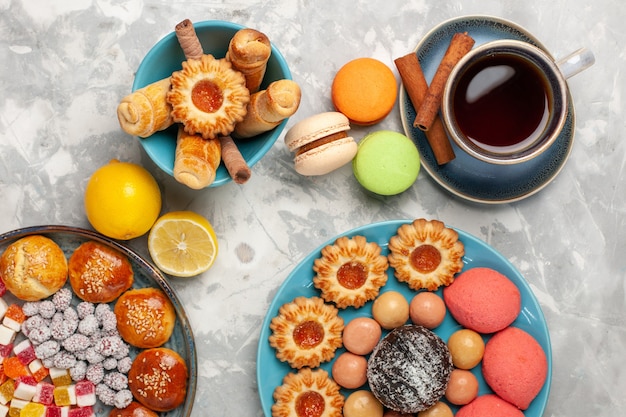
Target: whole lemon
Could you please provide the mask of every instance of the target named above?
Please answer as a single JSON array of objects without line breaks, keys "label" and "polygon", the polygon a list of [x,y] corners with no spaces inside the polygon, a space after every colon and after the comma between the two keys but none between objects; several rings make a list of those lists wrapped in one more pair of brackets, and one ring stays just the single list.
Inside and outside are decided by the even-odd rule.
[{"label": "whole lemon", "polygon": [[143,167],[133,163],[114,160],[96,170],[89,179],[85,192],[84,199],[86,214],[90,223],[97,231],[106,236],[120,240],[129,240],[143,235],[148,232],[160,214],[162,201],[159,187],[153,176]]}]

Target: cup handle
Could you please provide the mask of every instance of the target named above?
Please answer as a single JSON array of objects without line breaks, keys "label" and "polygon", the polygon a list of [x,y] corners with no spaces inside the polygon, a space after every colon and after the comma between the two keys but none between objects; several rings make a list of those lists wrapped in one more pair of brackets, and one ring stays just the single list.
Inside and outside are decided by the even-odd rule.
[{"label": "cup handle", "polygon": [[567,79],[579,73],[593,65],[595,62],[595,56],[588,48],[581,48],[555,62],[561,71],[562,75]]}]

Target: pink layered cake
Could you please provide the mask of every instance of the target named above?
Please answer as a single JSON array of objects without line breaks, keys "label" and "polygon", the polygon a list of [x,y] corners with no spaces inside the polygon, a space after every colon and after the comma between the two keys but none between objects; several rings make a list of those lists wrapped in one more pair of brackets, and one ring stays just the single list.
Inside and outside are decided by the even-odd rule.
[{"label": "pink layered cake", "polygon": [[524,417],[524,413],[514,406],[496,395],[490,394],[480,396],[468,404],[460,408],[455,415],[455,417],[484,417],[488,416],[495,417]]},{"label": "pink layered cake", "polygon": [[503,329],[510,325],[520,313],[521,307],[521,296],[519,290],[511,280],[499,272],[489,268],[480,267],[470,269],[462,273],[447,287],[443,291],[444,300],[450,313],[459,323],[465,327],[481,333],[493,333]]},{"label": "pink layered cake", "polygon": [[547,357],[541,346],[530,334],[516,327],[510,327],[495,334],[486,344],[483,358],[482,371],[485,381],[498,396],[523,410],[527,409],[531,402],[538,394],[546,381],[548,370]]}]

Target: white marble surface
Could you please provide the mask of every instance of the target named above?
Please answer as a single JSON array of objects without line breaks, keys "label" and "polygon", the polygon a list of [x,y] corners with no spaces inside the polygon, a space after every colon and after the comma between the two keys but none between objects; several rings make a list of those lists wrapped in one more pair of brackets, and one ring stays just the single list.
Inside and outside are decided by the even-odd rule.
[{"label": "white marble surface", "polygon": [[[551,333],[554,365],[551,393],[545,416],[617,416],[626,411],[626,379],[622,367],[626,345],[626,148],[625,131],[626,3],[619,1],[468,0],[455,2],[366,0],[347,2],[323,0],[251,0],[203,2],[148,0],[0,0],[0,232],[31,225],[58,224],[89,227],[83,208],[82,193],[93,169],[113,158],[141,163],[157,176],[164,196],[164,211],[191,209],[205,215],[214,225],[220,242],[220,256],[210,272],[190,280],[172,280],[187,309],[198,342],[199,378],[193,416],[262,416],[256,389],[255,359],[260,326],[272,297],[292,268],[307,254],[328,239],[351,228],[387,219],[436,218],[479,237],[507,257],[525,276],[543,307]],[[393,59],[410,52],[427,31],[448,18],[471,14],[488,14],[511,20],[528,29],[559,57],[583,45],[595,52],[597,63],[590,69],[569,80],[577,115],[574,149],[564,170],[544,191],[519,202],[494,206],[469,203],[449,195],[422,170],[414,187],[399,196],[383,199],[369,198],[356,183],[349,166],[321,178],[305,178],[294,173],[289,152],[280,139],[253,171],[252,179],[242,187],[232,183],[218,189],[189,191],[158,170],[136,140],[121,132],[114,112],[120,98],[129,92],[137,66],[150,47],[182,20],[224,19],[260,29],[269,35],[288,60],[293,76],[303,89],[302,105],[287,127],[311,114],[332,109],[329,92],[334,72],[349,59],[366,56],[377,58],[393,67]],[[352,130],[357,139],[372,129],[402,130],[398,106],[379,126]],[[146,255],[145,237],[128,243]]]}]

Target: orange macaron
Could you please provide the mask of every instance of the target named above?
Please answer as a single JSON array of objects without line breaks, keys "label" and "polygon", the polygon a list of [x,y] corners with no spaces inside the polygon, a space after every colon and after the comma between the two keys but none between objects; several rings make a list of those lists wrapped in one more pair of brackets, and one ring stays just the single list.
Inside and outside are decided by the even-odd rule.
[{"label": "orange macaron", "polygon": [[338,70],[332,83],[331,94],[333,104],[336,110],[344,114],[353,124],[367,126],[375,124],[383,120],[391,111],[396,101],[398,89],[395,77],[391,69],[381,61],[366,57],[351,60]]}]

